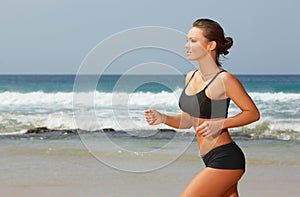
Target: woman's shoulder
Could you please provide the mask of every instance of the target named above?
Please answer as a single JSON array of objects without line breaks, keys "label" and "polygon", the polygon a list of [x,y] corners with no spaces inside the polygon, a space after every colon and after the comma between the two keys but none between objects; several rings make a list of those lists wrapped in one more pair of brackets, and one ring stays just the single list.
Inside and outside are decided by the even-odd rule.
[{"label": "woman's shoulder", "polygon": [[191,70],[193,71],[189,71],[186,76],[186,77],[190,77],[197,71],[199,70]]},{"label": "woman's shoulder", "polygon": [[233,74],[227,71],[223,72],[219,75],[221,75],[222,79],[226,86],[230,86],[236,84],[240,84],[240,82],[238,78]]},{"label": "woman's shoulder", "polygon": [[195,73],[197,70],[191,70],[193,71],[189,71],[186,75],[186,81],[189,81]]}]

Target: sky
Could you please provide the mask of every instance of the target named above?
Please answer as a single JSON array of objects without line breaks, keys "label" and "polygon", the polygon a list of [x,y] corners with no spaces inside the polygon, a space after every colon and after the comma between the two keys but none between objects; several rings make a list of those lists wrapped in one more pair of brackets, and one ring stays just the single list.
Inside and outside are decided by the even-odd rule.
[{"label": "sky", "polygon": [[[194,21],[199,18],[209,18],[218,21],[224,29],[226,35],[233,38],[234,44],[227,58],[223,63],[225,69],[236,74],[300,74],[299,58],[300,36],[300,0],[229,0],[225,1],[215,0],[187,0],[183,1],[165,0],[56,0],[2,0],[0,8],[0,74],[76,74],[84,59],[95,46],[105,39],[119,32],[127,29],[145,26],[160,26],[175,29],[182,32],[187,33]],[[112,72],[117,72],[117,67]],[[119,47],[114,45],[110,47]]]}]

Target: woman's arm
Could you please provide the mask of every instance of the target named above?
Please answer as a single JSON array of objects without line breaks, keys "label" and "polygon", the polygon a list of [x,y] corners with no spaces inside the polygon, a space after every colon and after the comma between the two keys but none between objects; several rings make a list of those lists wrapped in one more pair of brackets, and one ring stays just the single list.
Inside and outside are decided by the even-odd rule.
[{"label": "woman's arm", "polygon": [[145,111],[145,115],[147,122],[151,125],[155,125],[163,123],[171,127],[179,129],[186,129],[191,128],[192,124],[190,115],[184,112],[181,114],[171,116],[164,114],[152,109]]},{"label": "woman's arm", "polygon": [[165,117],[164,125],[165,124],[172,127],[180,129],[188,129],[192,127],[192,123],[190,115],[185,112],[182,112],[182,114],[174,115],[176,116],[171,116],[165,115],[166,119]]},{"label": "woman's arm", "polygon": [[226,89],[226,95],[238,106],[241,111],[240,113],[232,117],[225,119],[223,126],[223,128],[230,128],[242,126],[249,124],[256,121],[260,119],[260,114],[256,106],[242,85],[237,78],[232,75],[228,73],[227,72],[223,79]]}]

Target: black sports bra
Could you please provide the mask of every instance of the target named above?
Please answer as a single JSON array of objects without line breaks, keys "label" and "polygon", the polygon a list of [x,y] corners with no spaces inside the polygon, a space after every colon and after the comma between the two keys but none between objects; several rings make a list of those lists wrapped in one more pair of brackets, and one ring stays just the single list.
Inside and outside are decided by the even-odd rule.
[{"label": "black sports bra", "polygon": [[227,71],[223,70],[216,74],[211,80],[204,88],[204,89],[194,95],[187,95],[185,91],[187,87],[197,70],[192,74],[192,75],[189,81],[183,90],[179,100],[179,106],[182,111],[186,112],[192,116],[198,118],[204,118],[208,119],[215,118],[226,118],[228,113],[228,110],[230,102],[230,98],[223,99],[217,100],[211,99],[206,95],[205,91],[207,87],[211,84],[220,73],[225,72]]}]

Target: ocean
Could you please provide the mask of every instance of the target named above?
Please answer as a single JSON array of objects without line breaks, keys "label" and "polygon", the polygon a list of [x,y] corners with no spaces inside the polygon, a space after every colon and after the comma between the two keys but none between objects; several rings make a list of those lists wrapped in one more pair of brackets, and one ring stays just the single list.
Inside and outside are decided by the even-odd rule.
[{"label": "ocean", "polygon": [[[102,129],[108,129],[118,131],[128,131],[137,132],[137,130],[171,129],[165,125],[149,126],[146,122],[143,114],[146,109],[153,108],[168,114],[176,114],[181,112],[178,106],[178,98],[184,86],[184,77],[175,75],[149,76],[130,75],[125,77],[120,75],[102,75],[94,89],[84,90],[75,93],[90,96],[91,91],[93,96],[92,103],[80,105],[74,105],[73,96],[73,85],[77,75],[0,75],[0,136],[26,136],[31,131],[38,128],[45,128],[43,132],[78,129],[84,130],[88,132],[98,131]],[[261,114],[260,121],[247,126],[231,130],[232,135],[237,138],[255,140],[259,139],[290,140],[300,140],[300,75],[236,75],[256,104]],[[74,116],[83,110],[94,113],[96,120],[87,118],[84,124],[74,122]],[[231,101],[229,116],[236,115],[240,111]],[[90,78],[99,76],[87,76],[85,82],[88,82]],[[180,131],[193,133],[193,130]]]}]

